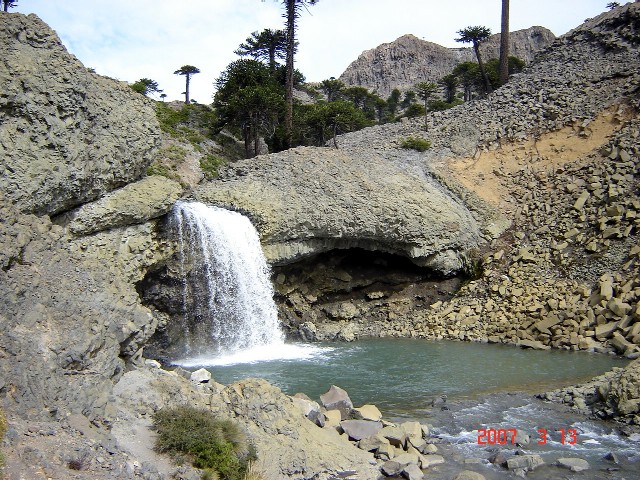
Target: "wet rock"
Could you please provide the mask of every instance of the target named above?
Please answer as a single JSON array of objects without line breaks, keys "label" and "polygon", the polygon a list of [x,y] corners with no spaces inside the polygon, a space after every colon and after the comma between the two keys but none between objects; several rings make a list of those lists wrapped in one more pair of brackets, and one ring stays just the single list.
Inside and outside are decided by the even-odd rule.
[{"label": "wet rock", "polygon": [[507,468],[510,470],[518,470],[531,471],[545,464],[541,456],[535,454],[533,455],[517,455],[508,459],[507,462]]},{"label": "wet rock", "polygon": [[464,471],[455,476],[453,480],[485,480],[485,477],[481,474],[476,472],[470,471]]},{"label": "wet rock", "polygon": [[589,463],[586,460],[578,458],[559,458],[557,461],[557,466],[568,469],[574,472],[579,472],[590,469]]},{"label": "wet rock", "polygon": [[433,466],[438,465],[445,463],[445,460],[443,456],[435,454],[431,454],[433,455],[427,455],[423,457],[422,458],[422,468],[425,469],[429,468]]}]

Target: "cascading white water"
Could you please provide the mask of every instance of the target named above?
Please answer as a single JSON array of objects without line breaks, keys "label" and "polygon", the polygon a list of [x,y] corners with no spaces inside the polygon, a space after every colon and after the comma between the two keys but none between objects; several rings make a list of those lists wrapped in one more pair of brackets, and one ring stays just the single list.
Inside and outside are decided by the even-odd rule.
[{"label": "cascading white water", "polygon": [[202,355],[213,356],[231,355],[250,350],[272,350],[284,346],[284,337],[278,323],[277,308],[273,300],[273,289],[270,278],[270,269],[263,255],[257,232],[247,217],[235,212],[194,202],[179,202],[174,206],[173,217],[180,245],[181,271],[183,279],[184,328],[188,354],[201,356],[195,364],[202,363]]}]

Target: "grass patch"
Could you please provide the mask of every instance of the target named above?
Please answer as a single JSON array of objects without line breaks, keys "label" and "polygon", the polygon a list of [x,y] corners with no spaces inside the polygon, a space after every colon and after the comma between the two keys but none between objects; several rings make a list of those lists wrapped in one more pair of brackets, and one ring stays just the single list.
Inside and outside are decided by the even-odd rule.
[{"label": "grass patch", "polygon": [[[0,407],[0,445],[7,431],[8,427],[8,423],[3,411]],[[4,468],[5,464],[5,458],[4,453],[0,450],[0,469]]]},{"label": "grass patch", "polygon": [[154,417],[154,423],[158,436],[156,442],[156,450],[162,453],[169,453],[175,457],[186,456],[196,468],[204,469],[204,478],[227,480],[242,480],[250,470],[250,462],[256,459],[255,449],[249,442],[246,436],[234,422],[216,418],[210,411],[184,406],[176,408],[159,410]]},{"label": "grass patch", "polygon": [[431,148],[432,145],[430,141],[422,138],[416,137],[408,137],[403,140],[400,144],[401,148],[407,149],[411,149],[416,150],[420,152],[423,152]]},{"label": "grass patch", "polygon": [[200,166],[204,174],[206,179],[209,180],[217,178],[219,174],[219,169],[225,162],[225,160],[221,158],[211,154],[206,154],[200,161]]}]

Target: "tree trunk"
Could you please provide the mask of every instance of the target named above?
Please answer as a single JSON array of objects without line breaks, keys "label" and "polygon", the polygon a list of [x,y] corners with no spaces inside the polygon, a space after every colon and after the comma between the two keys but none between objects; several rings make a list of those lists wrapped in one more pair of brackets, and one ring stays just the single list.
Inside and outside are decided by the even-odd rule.
[{"label": "tree trunk", "polygon": [[287,33],[286,74],[285,93],[286,110],[285,115],[285,139],[286,147],[290,148],[292,144],[293,130],[293,91],[294,69],[295,33],[296,11],[296,0],[286,0],[287,22],[286,21]]},{"label": "tree trunk", "polygon": [[335,148],[338,149],[337,138],[337,121],[333,126],[333,143]]},{"label": "tree trunk", "polygon": [[3,1],[3,8],[4,12],[8,12],[8,7],[9,3],[7,1]]},{"label": "tree trunk", "polygon": [[251,158],[250,145],[250,126],[246,124],[245,123],[242,127],[245,151],[245,158]]},{"label": "tree trunk", "polygon": [[258,113],[255,113],[253,117],[253,122],[252,120],[253,126],[253,132],[254,152],[254,157],[258,156],[259,152],[259,146],[258,117]]},{"label": "tree trunk", "polygon": [[510,36],[509,29],[509,0],[502,0],[502,12],[501,35],[500,58],[500,81],[501,85],[507,84],[509,77],[509,45],[510,41],[509,36]]},{"label": "tree trunk", "polygon": [[188,104],[190,103],[189,94],[190,79],[190,75],[188,74],[186,74],[186,80],[185,99],[185,103]]},{"label": "tree trunk", "polygon": [[424,130],[427,131],[427,119],[428,103],[428,99],[429,98],[425,97],[424,104],[425,109],[424,126]]},{"label": "tree trunk", "polygon": [[474,42],[474,48],[478,62],[481,75],[485,83],[485,87],[486,93],[491,93],[492,89],[491,84],[485,70],[484,65],[482,61],[480,52],[479,48],[479,44]]}]

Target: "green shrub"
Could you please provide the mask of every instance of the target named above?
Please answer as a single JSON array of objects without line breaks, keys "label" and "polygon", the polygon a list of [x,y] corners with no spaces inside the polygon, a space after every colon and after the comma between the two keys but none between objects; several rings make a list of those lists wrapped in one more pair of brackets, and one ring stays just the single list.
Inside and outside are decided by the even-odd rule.
[{"label": "green shrub", "polygon": [[416,137],[408,137],[401,142],[401,147],[407,149],[411,149],[423,152],[431,148],[432,145],[430,141],[422,138]]},{"label": "green shrub", "polygon": [[200,166],[205,176],[208,180],[217,178],[219,174],[219,167],[225,163],[224,159],[208,154],[201,158],[200,162]]},{"label": "green shrub", "polygon": [[171,170],[165,165],[158,163],[154,163],[148,167],[146,172],[148,176],[156,175],[163,176],[169,178],[173,178],[174,176]]},{"label": "green shrub", "polygon": [[236,424],[229,420],[218,419],[210,411],[185,406],[177,408],[161,410],[154,415],[154,424],[158,434],[156,445],[157,451],[174,455],[185,454],[190,458],[194,466],[205,470],[205,475],[209,478],[216,478],[216,473],[223,480],[242,480],[249,467],[249,463],[256,458],[255,451],[244,434]]}]

